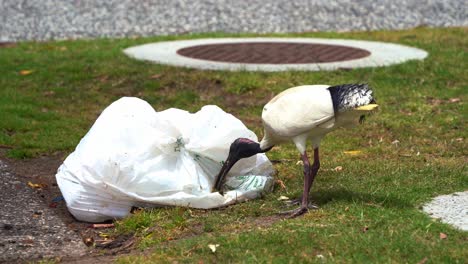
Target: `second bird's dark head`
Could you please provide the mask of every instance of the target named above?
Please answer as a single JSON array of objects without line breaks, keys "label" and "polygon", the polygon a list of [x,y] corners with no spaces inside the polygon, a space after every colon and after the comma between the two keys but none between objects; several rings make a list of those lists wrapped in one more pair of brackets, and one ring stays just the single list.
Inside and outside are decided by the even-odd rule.
[{"label": "second bird's dark head", "polygon": [[265,152],[260,148],[260,144],[252,140],[245,138],[238,138],[231,144],[228,156],[221,169],[215,180],[215,184],[212,191],[217,191],[223,194],[222,190],[222,186],[224,185],[226,175],[227,175],[230,170],[240,159],[247,158],[259,153]]}]

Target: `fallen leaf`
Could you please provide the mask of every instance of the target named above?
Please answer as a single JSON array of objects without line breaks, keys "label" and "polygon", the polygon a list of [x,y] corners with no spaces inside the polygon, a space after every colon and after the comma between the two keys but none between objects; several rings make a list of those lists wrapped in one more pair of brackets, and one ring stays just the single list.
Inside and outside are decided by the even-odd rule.
[{"label": "fallen leaf", "polygon": [[426,258],[425,256],[422,260],[417,263],[418,264],[425,264],[428,260],[427,256]]},{"label": "fallen leaf", "polygon": [[106,233],[99,232],[99,237],[105,238],[105,239],[109,237],[110,237],[110,235]]},{"label": "fallen leaf", "polygon": [[219,248],[219,244],[209,244],[208,246],[213,253],[215,253],[217,249],[218,246]]},{"label": "fallen leaf", "polygon": [[296,162],[296,165],[301,165],[302,166],[303,165],[303,161],[301,160],[300,160]]},{"label": "fallen leaf", "polygon": [[94,238],[92,237],[83,237],[83,241],[85,245],[89,247],[93,245],[94,243]]},{"label": "fallen leaf", "polygon": [[282,180],[279,179],[275,181],[280,185],[281,189],[286,189],[286,186]]},{"label": "fallen leaf", "polygon": [[402,153],[400,154],[399,155],[399,156],[406,157],[412,157],[412,154],[406,153]]},{"label": "fallen leaf", "polygon": [[447,235],[443,233],[440,233],[440,239],[446,239],[447,237]]},{"label": "fallen leaf", "polygon": [[290,198],[286,196],[280,196],[277,200],[279,201],[290,200]]},{"label": "fallen leaf", "polygon": [[345,151],[342,153],[349,155],[358,155],[362,153],[362,151],[358,150],[353,150],[349,151]]},{"label": "fallen leaf", "polygon": [[41,216],[42,214],[42,212],[40,211],[34,211],[33,213],[33,217],[35,217],[36,218]]},{"label": "fallen leaf", "polygon": [[344,170],[343,169],[343,167],[342,166],[338,166],[333,169],[331,170],[337,172]]},{"label": "fallen leaf", "polygon": [[324,259],[324,256],[322,254],[319,254],[315,256],[320,259]]},{"label": "fallen leaf", "polygon": [[461,101],[461,99],[459,98],[450,98],[449,101],[451,103],[456,103]]},{"label": "fallen leaf", "polygon": [[24,240],[20,241],[21,243],[26,244],[34,244],[34,238],[31,236],[26,236]]},{"label": "fallen leaf", "polygon": [[35,183],[30,182],[32,181],[28,181],[28,185],[32,188],[41,189],[47,187],[47,185],[42,183],[37,184]]},{"label": "fallen leaf", "polygon": [[161,74],[156,74],[149,77],[151,79],[158,79],[164,75]]},{"label": "fallen leaf", "polygon": [[97,229],[101,228],[112,228],[116,226],[113,224],[93,224],[88,227]]},{"label": "fallen leaf", "polygon": [[25,76],[23,75],[28,75],[34,72],[32,71],[34,70],[21,70],[19,73],[19,74]]},{"label": "fallen leaf", "polygon": [[26,244],[34,244],[34,240],[32,239],[25,239],[21,241],[21,243]]},{"label": "fallen leaf", "polygon": [[441,104],[443,101],[441,99],[431,98],[427,98],[427,102],[431,105],[433,106],[437,106]]}]

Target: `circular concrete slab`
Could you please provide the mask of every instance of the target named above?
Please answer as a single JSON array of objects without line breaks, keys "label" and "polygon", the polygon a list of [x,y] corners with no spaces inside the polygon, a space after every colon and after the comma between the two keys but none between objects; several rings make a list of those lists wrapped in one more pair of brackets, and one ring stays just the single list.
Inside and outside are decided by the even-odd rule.
[{"label": "circular concrete slab", "polygon": [[162,42],[146,44],[125,49],[125,54],[136,59],[177,66],[210,70],[224,70],[237,71],[241,70],[254,71],[275,71],[298,70],[314,71],[325,70],[334,70],[342,68],[356,68],[385,66],[404,62],[410,60],[423,60],[428,54],[423,50],[397,44],[370,41],[335,39],[303,38],[218,38],[216,39],[200,39]]}]

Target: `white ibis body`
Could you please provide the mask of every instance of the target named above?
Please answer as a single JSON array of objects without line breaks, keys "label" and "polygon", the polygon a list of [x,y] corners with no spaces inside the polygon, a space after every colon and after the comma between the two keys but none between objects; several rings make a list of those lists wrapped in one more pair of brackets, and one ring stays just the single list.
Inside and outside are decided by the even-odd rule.
[{"label": "white ibis body", "polygon": [[[378,107],[374,100],[371,89],[365,84],[345,84],[336,86],[320,85],[307,85],[290,88],[277,95],[264,106],[262,114],[262,119],[264,127],[264,136],[260,143],[244,138],[237,139],[231,144],[229,154],[216,180],[214,189],[222,193],[221,189],[224,183],[226,174],[239,159],[248,157],[268,151],[275,145],[288,140],[292,140],[299,151],[304,165],[304,189],[300,207],[290,212],[292,217],[300,215],[308,211],[308,203],[309,192],[320,166],[319,155],[319,148],[321,140],[326,134],[340,127],[349,127],[363,121],[365,114],[374,110]],[[310,164],[306,151],[307,139],[311,140],[314,151],[314,163]]]}]

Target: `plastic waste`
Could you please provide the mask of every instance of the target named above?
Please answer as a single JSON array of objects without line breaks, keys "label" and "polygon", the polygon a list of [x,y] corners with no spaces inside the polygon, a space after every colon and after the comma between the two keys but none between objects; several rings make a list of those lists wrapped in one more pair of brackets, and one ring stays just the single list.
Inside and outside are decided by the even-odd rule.
[{"label": "plastic waste", "polygon": [[251,131],[238,119],[214,105],[205,106],[195,113],[173,108],[157,112],[146,102],[137,98],[125,97],[116,101],[105,109],[88,132],[81,140],[74,152],[70,154],[59,168],[56,175],[57,182],[71,214],[79,220],[89,222],[100,222],[110,219],[122,218],[129,214],[132,206],[180,206],[207,209],[220,207],[258,197],[264,192],[271,190],[273,183],[272,175],[274,171],[271,163],[265,155],[261,154],[239,161],[230,172],[225,187],[228,191],[223,195],[211,192],[216,176],[228,154],[229,146],[236,138],[243,137],[258,141],[255,134]]}]

